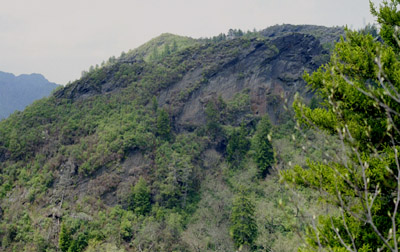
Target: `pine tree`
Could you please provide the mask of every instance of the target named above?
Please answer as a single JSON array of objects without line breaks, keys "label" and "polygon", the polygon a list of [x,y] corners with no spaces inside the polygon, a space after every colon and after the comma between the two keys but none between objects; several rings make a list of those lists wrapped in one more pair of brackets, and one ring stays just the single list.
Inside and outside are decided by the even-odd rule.
[{"label": "pine tree", "polygon": [[253,201],[248,196],[242,187],[239,192],[235,197],[233,202],[232,211],[230,218],[231,222],[230,234],[234,242],[236,247],[240,248],[243,246],[247,246],[251,247],[256,239],[258,234],[257,226],[255,218],[255,206]]},{"label": "pine tree", "polygon": [[84,251],[88,244],[87,239],[88,237],[86,233],[80,233],[77,238],[76,240],[73,240],[68,250],[68,252],[79,252]]},{"label": "pine tree", "polygon": [[71,245],[67,251],[68,252],[80,252],[78,241],[74,240],[73,240],[71,244]]},{"label": "pine tree", "polygon": [[71,244],[72,240],[70,232],[67,228],[65,224],[66,223],[62,223],[60,232],[59,237],[59,248],[64,252],[68,252],[68,250]]},{"label": "pine tree", "polygon": [[268,115],[265,115],[258,124],[256,132],[253,139],[254,159],[257,165],[258,169],[258,176],[264,179],[267,174],[269,170],[272,166],[274,161],[274,157],[273,148],[269,140],[269,137],[271,125],[268,118]]},{"label": "pine tree", "polygon": [[160,109],[159,111],[158,109],[157,124],[157,135],[162,139],[166,141],[169,141],[171,138],[171,129],[169,115],[165,109]]},{"label": "pine tree", "polygon": [[150,191],[145,181],[141,176],[138,181],[133,188],[132,193],[132,200],[131,207],[130,207],[136,214],[140,215],[144,215],[151,211],[151,204]]},{"label": "pine tree", "polygon": [[206,129],[208,134],[213,140],[217,140],[219,138],[223,135],[223,130],[220,123],[221,119],[221,111],[225,109],[226,104],[223,102],[222,98],[218,98],[218,100],[216,101],[209,101],[206,105],[205,109],[206,121]]},{"label": "pine tree", "polygon": [[249,149],[250,143],[250,142],[247,138],[247,131],[243,123],[238,130],[234,130],[229,139],[229,141],[226,149],[227,155],[227,160],[231,165],[234,169],[235,168],[239,167],[245,157],[245,156]]},{"label": "pine tree", "polygon": [[158,102],[156,96],[153,96],[152,101],[152,108],[155,114],[158,110]]}]

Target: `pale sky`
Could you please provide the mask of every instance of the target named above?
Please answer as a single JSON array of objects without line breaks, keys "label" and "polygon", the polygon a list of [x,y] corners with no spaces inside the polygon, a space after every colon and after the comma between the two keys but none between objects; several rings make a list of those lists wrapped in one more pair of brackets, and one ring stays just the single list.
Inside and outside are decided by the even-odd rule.
[{"label": "pale sky", "polygon": [[[121,52],[132,49],[165,32],[197,38],[214,36],[222,32],[226,33],[230,28],[243,30],[262,29],[277,24],[310,24],[330,26],[347,26],[358,29],[366,24],[375,22],[369,11],[369,0],[0,0],[0,71],[10,72],[15,74],[30,73],[41,73],[50,81],[62,84],[79,78],[82,70],[86,70],[92,65],[98,64],[112,56],[119,56]],[[380,3],[380,0],[373,0],[374,3]]]}]

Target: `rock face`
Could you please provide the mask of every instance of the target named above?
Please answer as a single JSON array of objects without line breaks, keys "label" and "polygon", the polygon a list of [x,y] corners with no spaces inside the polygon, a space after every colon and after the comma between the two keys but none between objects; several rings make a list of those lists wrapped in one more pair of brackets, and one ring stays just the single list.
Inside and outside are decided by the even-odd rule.
[{"label": "rock face", "polygon": [[[290,106],[297,91],[307,99],[311,97],[311,93],[307,92],[306,85],[302,78],[305,71],[313,71],[329,59],[329,51],[322,46],[337,41],[343,34],[343,28],[333,28],[305,25],[301,26],[281,25],[268,28],[260,32],[261,37],[248,40],[239,38],[221,42],[214,46],[215,51],[209,52],[210,44],[194,43],[192,48],[186,49],[177,53],[182,59],[182,64],[191,66],[180,73],[178,79],[173,79],[163,85],[161,89],[156,91],[156,96],[160,106],[167,108],[174,119],[176,129],[192,128],[205,123],[204,106],[210,99],[216,99],[221,96],[224,101],[231,101],[237,93],[247,92],[250,98],[250,112],[256,115],[268,113],[273,123],[277,124],[281,123],[284,107]],[[119,73],[125,71],[123,64],[128,64],[134,81],[139,81],[144,76],[158,74],[152,72],[152,64],[144,61],[136,54],[125,55],[119,63],[106,67],[102,71],[90,74],[69,86],[55,93],[56,98],[65,98],[71,100],[80,100],[93,96],[113,92],[117,92],[131,84],[127,80],[119,77]],[[167,56],[163,62],[169,61]]]},{"label": "rock face", "polygon": [[[129,84],[123,80],[119,79],[119,71],[121,70],[119,64],[115,64],[115,65],[104,67],[100,74],[88,74],[72,84],[63,89],[58,90],[54,95],[58,98],[61,98],[71,100],[81,100],[92,96],[99,95],[114,91],[119,90],[125,87]],[[139,77],[142,71],[145,64],[144,60],[138,60],[132,59],[128,62],[131,66],[130,70],[131,74]]]},{"label": "rock face", "polygon": [[[248,48],[244,49],[235,58],[217,57],[211,61],[219,66],[219,70],[211,75],[205,83],[201,83],[199,87],[190,94],[185,102],[174,106],[177,116],[177,125],[189,128],[201,125],[205,123],[204,105],[208,100],[220,97],[226,101],[234,100],[235,95],[242,92],[248,93],[251,103],[249,107],[253,114],[263,114],[268,113],[273,123],[280,123],[281,117],[285,103],[291,104],[296,91],[309,98],[311,94],[305,91],[305,83],[302,78],[304,71],[314,71],[328,56],[328,52],[323,49],[318,39],[310,35],[295,33],[274,39],[270,42],[260,42],[255,39]],[[182,90],[189,90],[194,84],[200,82],[208,65],[201,65],[182,76],[182,80],[161,91],[158,98],[161,105],[168,107],[172,104]]]},{"label": "rock face", "polygon": [[311,35],[315,37],[319,40],[321,44],[332,44],[339,41],[340,37],[345,36],[344,27],[330,27],[311,25],[297,25],[285,24],[283,25],[279,25],[271,26],[259,32],[263,37],[270,38],[274,38],[287,35],[294,33],[299,33],[304,34]]},{"label": "rock face", "polygon": [[7,117],[12,113],[17,110],[22,111],[26,106],[30,104],[35,100],[48,96],[58,85],[50,82],[41,75],[39,74],[31,74],[29,75],[25,74],[17,76],[10,73],[0,72],[0,120]]}]

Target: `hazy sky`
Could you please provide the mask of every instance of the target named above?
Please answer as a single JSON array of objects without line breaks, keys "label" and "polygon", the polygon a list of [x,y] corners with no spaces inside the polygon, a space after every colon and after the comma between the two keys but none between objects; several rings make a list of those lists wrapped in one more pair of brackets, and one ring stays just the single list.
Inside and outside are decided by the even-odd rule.
[{"label": "hazy sky", "polygon": [[[166,32],[198,38],[216,35],[222,32],[227,32],[229,28],[239,28],[243,30],[262,29],[275,24],[315,24],[328,26],[347,25],[353,28],[361,28],[365,23],[374,23],[374,18],[369,14],[369,0],[33,0],[0,0],[0,70],[16,74],[27,73],[42,73],[48,80],[62,84],[80,77],[82,70],[87,70],[90,65],[99,64],[113,55],[119,56],[121,52],[137,47],[154,37]],[[373,2],[379,3],[382,1],[374,0]]]}]

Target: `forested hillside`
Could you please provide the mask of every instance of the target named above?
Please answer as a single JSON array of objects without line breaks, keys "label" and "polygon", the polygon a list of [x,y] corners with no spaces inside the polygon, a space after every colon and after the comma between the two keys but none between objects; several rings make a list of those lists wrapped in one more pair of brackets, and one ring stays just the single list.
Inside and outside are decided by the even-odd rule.
[{"label": "forested hillside", "polygon": [[58,85],[47,80],[40,74],[33,74],[27,75],[27,74],[16,76],[10,73],[0,72],[0,120],[7,117],[16,110],[21,111],[28,105],[34,101],[50,95],[51,93]]},{"label": "forested hillside", "polygon": [[[320,211],[315,204],[316,193],[305,186],[294,194],[278,181],[277,170],[290,167],[294,163],[304,165],[307,157],[323,162],[324,154],[335,153],[337,149],[336,142],[324,143],[330,138],[312,130],[303,135],[295,131],[294,113],[291,107],[297,92],[310,106],[318,107],[318,100],[302,78],[304,72],[312,72],[329,61],[331,45],[343,35],[343,29],[307,26],[306,32],[295,26],[287,26],[271,34],[266,31],[243,33],[232,30],[231,35],[197,40],[166,34],[138,48],[91,69],[80,79],[58,90],[48,98],[41,99],[20,113],[16,113],[0,123],[0,221],[1,248],[5,251],[233,251],[294,251],[305,242],[297,234],[304,234],[311,215]],[[301,148],[305,141],[313,141],[313,147],[306,150]],[[299,214],[304,209],[311,211],[310,217]],[[335,38],[321,43],[324,36]]]}]

